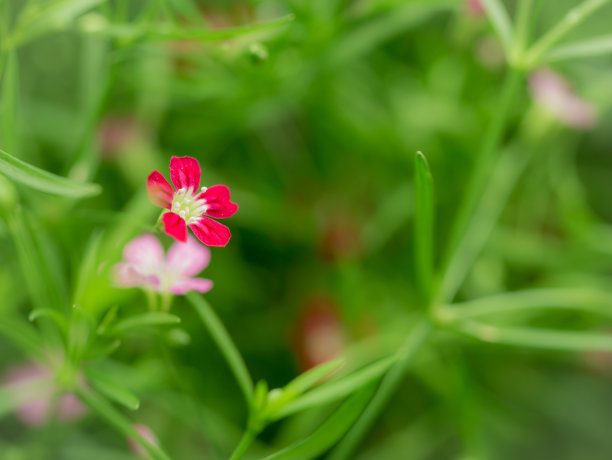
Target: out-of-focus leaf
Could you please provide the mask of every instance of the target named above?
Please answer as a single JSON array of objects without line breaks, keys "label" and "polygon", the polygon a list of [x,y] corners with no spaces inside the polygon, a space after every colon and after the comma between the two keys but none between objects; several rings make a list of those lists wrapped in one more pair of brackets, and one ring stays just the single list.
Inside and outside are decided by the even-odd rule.
[{"label": "out-of-focus leaf", "polygon": [[415,211],[414,224],[415,228],[414,237],[414,248],[415,266],[418,282],[423,300],[426,301],[430,298],[432,281],[433,267],[433,238],[434,216],[433,187],[433,182],[427,161],[425,157],[420,151],[415,156]]},{"label": "out-of-focus leaf", "polygon": [[67,329],[67,323],[66,319],[59,311],[47,308],[41,309],[36,309],[31,312],[28,318],[31,322],[41,317],[46,317],[51,319],[65,332]]},{"label": "out-of-focus leaf", "polygon": [[129,331],[147,326],[173,325],[181,322],[180,317],[169,313],[161,312],[148,312],[143,314],[128,318],[119,322],[114,326],[108,329],[107,334],[112,335],[119,335]]},{"label": "out-of-focus leaf", "polygon": [[506,51],[511,49],[513,41],[513,34],[511,22],[506,9],[502,1],[500,0],[482,0],[482,3],[488,16]]},{"label": "out-of-focus leaf", "polygon": [[136,410],[140,407],[140,402],[137,396],[133,394],[130,390],[122,386],[118,383],[114,381],[104,374],[94,369],[86,369],[85,373],[90,382],[102,393],[110,399],[132,410]]},{"label": "out-of-focus leaf", "polygon": [[296,394],[300,394],[309,389],[321,381],[324,377],[328,376],[339,369],[343,365],[345,361],[342,357],[319,365],[301,374],[285,386],[284,390]]},{"label": "out-of-focus leaf", "polygon": [[302,440],[286,448],[279,452],[265,458],[265,460],[307,460],[317,458],[331,447],[343,436],[353,423],[359,416],[371,397],[376,387],[375,383],[371,383],[354,394],[345,402],[322,424],[310,435]]},{"label": "out-of-focus leaf", "polygon": [[0,150],[0,172],[15,181],[21,183],[37,190],[52,194],[76,198],[95,195],[100,193],[102,189],[99,185],[91,183],[83,183],[72,180],[53,174],[29,164]]},{"label": "out-of-focus leaf", "polygon": [[[1,135],[2,147],[8,150],[17,149],[17,134],[18,130],[17,121],[17,116],[19,88],[18,62],[16,51],[9,51],[6,56],[4,64],[4,74],[2,80],[1,107],[2,111],[1,116],[2,120],[1,131]],[[0,172],[2,170],[0,162]]]},{"label": "out-of-focus leaf", "polygon": [[609,54],[612,53],[612,35],[592,39],[560,46],[552,49],[545,56],[546,60],[551,61],[556,61],[568,59],[572,59],[590,57]]},{"label": "out-of-focus leaf", "polygon": [[67,27],[75,18],[103,2],[105,0],[56,0],[51,2],[41,3],[35,3],[31,2],[22,12],[18,20],[11,45],[17,46],[55,30],[60,30]]},{"label": "out-of-focus leaf", "polygon": [[344,397],[371,381],[380,377],[398,360],[395,354],[390,357],[380,360],[346,376],[337,380],[329,382],[315,389],[306,393],[302,396],[278,411],[275,418],[278,419],[309,408],[329,403]]}]

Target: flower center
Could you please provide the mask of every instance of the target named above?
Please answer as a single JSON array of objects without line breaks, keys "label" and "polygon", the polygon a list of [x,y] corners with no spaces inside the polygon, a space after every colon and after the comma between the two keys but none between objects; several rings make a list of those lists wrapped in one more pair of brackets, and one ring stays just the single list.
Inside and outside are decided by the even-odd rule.
[{"label": "flower center", "polygon": [[171,210],[185,220],[187,225],[197,222],[201,216],[205,213],[208,207],[206,204],[206,200],[196,198],[197,194],[205,191],[207,187],[202,187],[200,192],[195,193],[191,187],[187,188],[183,187],[175,192],[173,199]]}]

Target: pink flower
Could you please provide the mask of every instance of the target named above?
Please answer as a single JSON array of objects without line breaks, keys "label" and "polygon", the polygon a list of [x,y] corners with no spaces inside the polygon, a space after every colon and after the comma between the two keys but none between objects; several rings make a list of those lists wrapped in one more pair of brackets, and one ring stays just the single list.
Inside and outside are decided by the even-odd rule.
[{"label": "pink flower", "polygon": [[578,129],[588,129],[592,127],[596,121],[596,111],[592,104],[582,99],[573,93],[568,82],[560,75],[547,68],[534,71],[529,77],[530,90],[533,98],[536,102],[566,125]]},{"label": "pink flower", "polygon": [[[157,438],[151,429],[147,426],[143,424],[134,424],[133,427],[143,438],[151,444],[158,446],[159,442]],[[148,458],[148,455],[145,449],[133,438],[129,437],[128,441],[131,451],[137,456],[143,458]]]},{"label": "pink flower", "polygon": [[187,226],[189,226],[197,238],[203,243],[209,246],[226,246],[231,236],[229,228],[205,216],[217,218],[228,218],[235,214],[238,209],[238,205],[230,201],[230,189],[224,185],[215,185],[208,188],[204,187],[200,188],[201,170],[197,159],[189,157],[178,157],[172,156],[170,163],[170,175],[175,191],[161,173],[154,171],[149,175],[147,182],[147,191],[153,204],[169,210],[163,214],[162,221],[166,233],[179,241],[185,242],[187,238]]},{"label": "pink flower", "polygon": [[482,16],[486,13],[485,12],[484,8],[480,0],[466,0],[465,5],[470,14],[472,14],[475,16]]},{"label": "pink flower", "polygon": [[193,290],[203,293],[209,291],[213,285],[211,280],[193,277],[201,272],[210,262],[210,250],[200,244],[190,236],[185,243],[175,242],[170,248],[165,258],[163,247],[155,236],[147,234],[134,239],[126,245],[123,252],[124,260],[115,266],[115,281],[119,287],[128,288],[135,287],[150,288],[158,292],[169,292],[174,294],[181,295]]},{"label": "pink flower", "polygon": [[[39,364],[28,363],[15,366],[8,369],[4,376],[4,388],[13,392],[13,398],[19,402],[16,411],[17,418],[27,425],[33,427],[43,426],[53,415],[54,398],[58,393],[59,389],[55,383],[53,372]],[[86,408],[74,394],[68,393],[60,396],[57,402],[57,415],[59,420],[67,422],[79,419],[87,412]]]}]

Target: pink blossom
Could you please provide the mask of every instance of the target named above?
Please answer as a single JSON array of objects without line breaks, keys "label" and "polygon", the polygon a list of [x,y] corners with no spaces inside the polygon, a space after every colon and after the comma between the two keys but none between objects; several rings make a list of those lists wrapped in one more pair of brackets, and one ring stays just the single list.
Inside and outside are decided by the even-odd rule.
[{"label": "pink blossom", "polygon": [[484,8],[480,0],[466,0],[465,2],[465,6],[469,12],[475,16],[482,16],[486,13],[485,12]]},{"label": "pink blossom", "polygon": [[237,212],[238,205],[230,201],[230,189],[224,185],[215,185],[208,188],[204,187],[200,188],[201,169],[197,160],[191,157],[178,157],[172,156],[170,163],[170,175],[175,191],[160,172],[154,170],[149,176],[147,182],[147,190],[152,203],[158,206],[169,210],[162,215],[162,221],[166,233],[179,241],[185,242],[187,238],[187,226],[189,226],[197,238],[203,243],[209,246],[226,246],[231,236],[229,228],[210,218],[229,218]]},{"label": "pink blossom", "polygon": [[[147,426],[143,424],[134,424],[133,427],[143,438],[151,444],[158,446],[159,442],[157,438],[151,429]],[[146,450],[133,438],[129,437],[128,442],[131,450],[136,456],[144,458],[148,457]]]},{"label": "pink blossom", "polygon": [[60,390],[55,383],[53,372],[40,364],[28,363],[10,367],[4,374],[4,389],[14,392],[13,396],[19,403],[16,410],[16,416],[25,424],[32,427],[43,426],[54,414],[56,408],[58,420],[67,422],[79,419],[87,412],[86,408],[73,393],[62,394],[54,403],[54,399]]},{"label": "pink blossom", "polygon": [[596,111],[592,104],[582,99],[573,93],[568,82],[560,75],[554,72],[550,69],[544,68],[533,72],[529,77],[530,90],[533,98],[536,102],[566,125],[578,129],[588,129],[592,127],[596,121]]},{"label": "pink blossom", "polygon": [[193,290],[203,293],[209,291],[213,285],[211,280],[193,277],[209,265],[210,257],[210,250],[191,237],[187,238],[186,242],[176,242],[171,246],[166,255],[161,244],[157,238],[147,233],[130,241],[125,247],[123,252],[124,260],[115,266],[115,281],[119,287],[127,288],[136,287],[149,288],[159,292],[169,292],[174,294],[181,295]]},{"label": "pink blossom", "polygon": [[334,300],[326,296],[314,296],[306,303],[304,311],[297,325],[297,329],[294,335],[295,345],[302,368],[306,370],[328,361],[339,357],[346,347],[347,343],[344,328]]}]

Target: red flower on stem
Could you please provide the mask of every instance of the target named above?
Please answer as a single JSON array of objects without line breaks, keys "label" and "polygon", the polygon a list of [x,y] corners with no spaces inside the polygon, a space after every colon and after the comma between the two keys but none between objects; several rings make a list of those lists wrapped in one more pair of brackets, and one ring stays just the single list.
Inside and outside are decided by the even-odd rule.
[{"label": "red flower on stem", "polygon": [[191,228],[195,236],[203,243],[209,246],[225,246],[231,237],[230,228],[208,217],[213,217],[218,219],[231,217],[238,211],[238,205],[230,201],[230,189],[224,185],[215,185],[208,188],[204,187],[200,188],[201,170],[197,159],[190,157],[178,157],[172,156],[170,163],[170,176],[174,189],[160,172],[155,170],[149,176],[147,182],[147,192],[153,204],[169,210],[162,215],[162,222],[166,233],[179,241],[185,242],[187,238],[187,226]]}]

